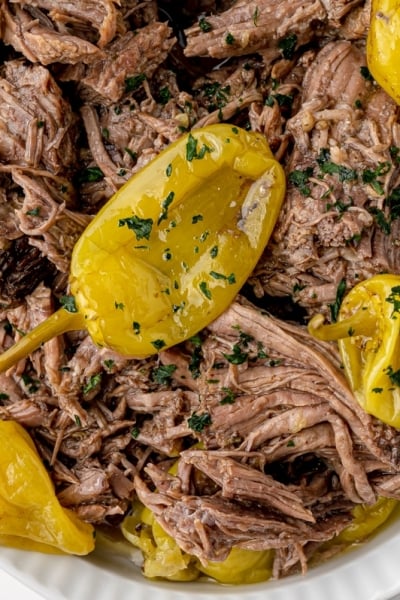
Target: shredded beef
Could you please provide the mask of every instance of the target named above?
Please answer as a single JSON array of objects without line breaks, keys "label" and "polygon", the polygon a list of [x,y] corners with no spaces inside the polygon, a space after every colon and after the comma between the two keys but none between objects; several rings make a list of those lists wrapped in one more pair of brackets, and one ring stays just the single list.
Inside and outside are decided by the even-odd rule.
[{"label": "shredded beef", "polygon": [[[15,419],[28,429],[52,478],[59,501],[89,523],[117,527],[138,498],[182,548],[203,562],[225,559],[231,548],[274,549],[273,576],[280,577],[305,570],[318,556],[326,558],[344,549],[334,538],[352,521],[354,506],[373,504],[379,496],[400,499],[399,432],[364,412],[355,399],[344,376],[336,346],[318,341],[308,335],[305,324],[316,311],[329,315],[340,285],[348,290],[357,282],[383,270],[400,274],[400,142],[399,109],[365,71],[370,2],[359,0],[268,0],[112,1],[0,0],[1,63],[0,68],[0,345],[4,350],[57,309],[63,296],[69,293],[68,274],[73,246],[99,208],[134,174],[185,131],[222,121],[263,133],[287,173],[287,192],[279,219],[267,248],[240,294],[223,314],[195,337],[145,360],[130,359],[96,346],[85,332],[78,331],[53,339],[0,376],[0,419]],[[175,476],[168,471],[177,460]]]}]

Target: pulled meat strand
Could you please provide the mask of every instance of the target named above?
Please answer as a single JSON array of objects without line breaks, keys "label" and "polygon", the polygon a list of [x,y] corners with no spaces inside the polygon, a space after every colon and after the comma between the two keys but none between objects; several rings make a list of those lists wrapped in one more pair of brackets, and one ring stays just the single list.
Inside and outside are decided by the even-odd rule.
[{"label": "pulled meat strand", "polygon": [[[183,549],[203,562],[225,559],[231,548],[274,549],[273,577],[282,577],[306,569],[316,556],[328,557],[344,549],[334,538],[351,522],[356,505],[372,505],[378,496],[400,499],[399,432],[365,413],[355,399],[343,375],[337,347],[311,338],[303,324],[318,311],[329,316],[336,303],[339,284],[347,289],[365,277],[384,271],[400,274],[399,164],[400,132],[398,106],[366,75],[366,37],[372,3],[360,0],[208,1],[185,2],[177,9],[170,0],[33,1],[1,0],[0,138],[0,344],[4,350],[56,309],[67,292],[72,247],[94,215],[123,183],[184,132],[223,120],[264,134],[287,172],[287,195],[272,238],[245,287],[230,308],[194,339],[143,360],[128,359],[96,346],[84,332],[74,332],[50,341],[0,377],[0,419],[14,419],[27,427],[52,478],[60,502],[94,525],[118,526],[137,498],[153,512],[156,519]],[[302,313],[301,323],[274,317],[271,300],[293,309],[286,318]],[[167,472],[177,460],[177,476]]]}]

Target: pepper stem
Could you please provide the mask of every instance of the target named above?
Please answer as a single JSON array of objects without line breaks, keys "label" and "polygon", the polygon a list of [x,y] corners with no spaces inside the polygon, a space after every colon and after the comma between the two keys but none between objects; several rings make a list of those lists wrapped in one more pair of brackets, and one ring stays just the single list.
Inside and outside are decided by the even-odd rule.
[{"label": "pepper stem", "polygon": [[309,333],[318,339],[325,341],[334,341],[349,337],[362,335],[368,337],[372,336],[376,330],[377,322],[377,317],[368,311],[360,310],[347,318],[332,324],[324,324],[325,318],[322,314],[317,314],[309,321],[308,328]]},{"label": "pepper stem", "polygon": [[26,357],[44,343],[49,340],[68,331],[76,330],[84,328],[84,321],[82,315],[77,312],[69,312],[63,308],[62,307],[41,323],[31,331],[25,335],[6,351],[0,355],[0,372],[3,372],[20,360]]}]

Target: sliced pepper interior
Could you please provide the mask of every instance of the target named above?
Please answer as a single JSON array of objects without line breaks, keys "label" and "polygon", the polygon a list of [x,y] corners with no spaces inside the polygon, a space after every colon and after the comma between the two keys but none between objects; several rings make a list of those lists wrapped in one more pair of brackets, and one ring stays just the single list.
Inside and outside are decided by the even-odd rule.
[{"label": "sliced pepper interior", "polygon": [[331,324],[325,324],[323,315],[316,315],[309,322],[309,332],[321,340],[337,340],[346,376],[357,399],[366,411],[390,425],[400,429],[400,276],[388,274],[375,276],[354,286],[345,297],[340,307],[338,321]]}]

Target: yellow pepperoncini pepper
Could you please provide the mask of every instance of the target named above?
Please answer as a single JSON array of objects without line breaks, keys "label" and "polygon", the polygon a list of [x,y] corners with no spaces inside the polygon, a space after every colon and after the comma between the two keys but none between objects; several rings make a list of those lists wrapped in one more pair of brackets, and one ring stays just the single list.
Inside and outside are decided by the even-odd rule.
[{"label": "yellow pepperoncini pepper", "polygon": [[332,324],[324,324],[324,317],[318,314],[309,321],[309,332],[321,340],[338,340],[339,348],[345,372],[351,387],[357,399],[366,411],[388,424],[400,429],[400,276],[387,274],[375,276],[356,285],[345,297],[340,307],[338,321]]},{"label": "yellow pepperoncini pepper", "polygon": [[124,185],[109,201],[89,225],[75,246],[71,263],[70,286],[73,301],[69,307],[64,306],[0,356],[0,371],[5,369],[34,350],[45,341],[68,330],[86,328],[95,342],[128,356],[139,357],[147,356],[190,337],[216,318],[230,303],[253,269],[267,243],[278,216],[285,190],[284,170],[274,158],[263,135],[225,124],[217,124],[188,133],[169,146]]},{"label": "yellow pepperoncini pepper", "polygon": [[121,526],[122,533],[127,540],[142,551],[143,557],[143,574],[149,578],[160,578],[178,581],[191,581],[196,579],[202,574],[209,576],[221,583],[232,584],[254,583],[264,581],[270,578],[272,574],[272,566],[274,554],[272,550],[258,551],[249,550],[233,547],[225,561],[209,561],[207,565],[202,565],[198,559],[182,551],[172,537],[166,533],[156,520],[152,512],[140,503],[136,502],[130,515],[125,518]]},{"label": "yellow pepperoncini pepper", "polygon": [[400,4],[398,0],[372,0],[370,26],[367,41],[367,61],[370,72],[382,88],[400,105],[400,63],[399,59],[400,53]]},{"label": "yellow pepperoncini pepper", "polygon": [[57,500],[51,480],[38,454],[31,438],[21,425],[13,421],[0,421],[0,544],[13,547],[50,553],[66,553],[80,555],[86,555],[94,549],[94,530],[92,526],[82,521],[71,511],[62,507]]},{"label": "yellow pepperoncini pepper", "polygon": [[335,542],[343,542],[351,544],[359,543],[365,540],[378,530],[389,518],[392,514],[394,510],[398,505],[398,501],[392,498],[379,497],[377,501],[372,505],[359,504],[353,510],[353,521],[339,534],[334,539]]},{"label": "yellow pepperoncini pepper", "polygon": [[[150,579],[156,577],[178,581],[191,581],[196,579],[202,574],[209,576],[219,582],[230,584],[253,583],[264,581],[272,577],[272,567],[274,554],[272,550],[258,551],[249,550],[233,547],[225,561],[209,561],[207,565],[202,564],[197,558],[182,551],[176,542],[161,526],[156,520],[152,511],[140,502],[135,500],[131,514],[125,517],[121,525],[121,530],[125,538],[133,545],[141,550],[143,557],[143,574]],[[179,460],[175,460],[168,472],[173,475],[177,475]],[[192,448],[201,448],[203,444],[197,443]]]},{"label": "yellow pepperoncini pepper", "polygon": [[191,581],[198,578],[199,572],[192,557],[182,552],[172,537],[167,534],[156,521],[152,512],[140,503],[135,501],[132,513],[126,517],[121,525],[121,530],[126,540],[141,550],[143,557],[143,574],[149,578],[160,578],[178,581]]},{"label": "yellow pepperoncini pepper", "polygon": [[352,511],[353,519],[340,533],[330,540],[322,544],[311,560],[311,564],[318,564],[328,550],[337,547],[341,550],[354,547],[365,542],[378,532],[389,520],[393,516],[395,516],[395,510],[400,505],[397,500],[391,498],[379,497],[373,505],[360,504],[355,506]]}]

